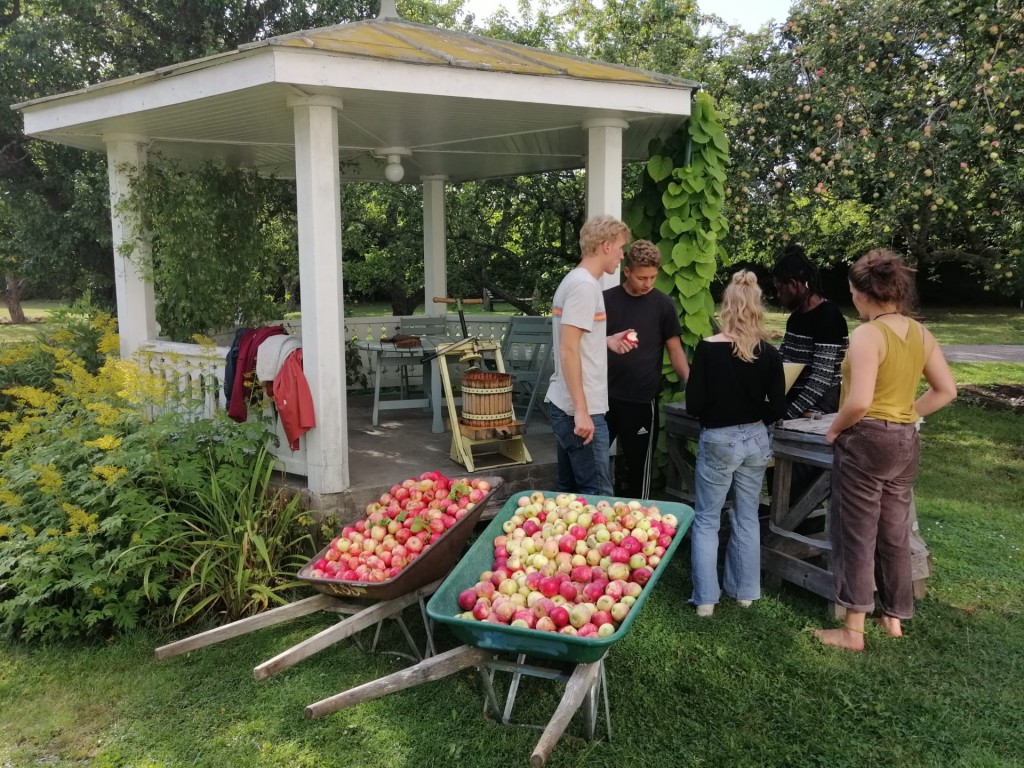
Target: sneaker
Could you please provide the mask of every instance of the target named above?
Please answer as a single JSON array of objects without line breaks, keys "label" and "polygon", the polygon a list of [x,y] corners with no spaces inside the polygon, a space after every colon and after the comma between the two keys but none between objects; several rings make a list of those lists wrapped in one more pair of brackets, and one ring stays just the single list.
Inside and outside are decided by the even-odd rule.
[{"label": "sneaker", "polygon": [[715,606],[712,604],[702,604],[696,606],[696,615],[699,617],[710,617],[713,615]]},{"label": "sneaker", "polygon": [[742,608],[748,608],[752,606],[753,602],[752,600],[737,600],[737,605]]}]

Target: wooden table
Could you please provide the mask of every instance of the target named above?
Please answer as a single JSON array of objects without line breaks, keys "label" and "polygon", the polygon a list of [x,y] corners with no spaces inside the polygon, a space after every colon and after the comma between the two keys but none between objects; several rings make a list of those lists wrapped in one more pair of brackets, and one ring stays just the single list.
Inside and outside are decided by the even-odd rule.
[{"label": "wooden table", "polygon": [[[402,348],[389,341],[365,341],[357,343],[357,347],[368,354],[375,372],[374,385],[374,402],[371,422],[374,426],[378,425],[380,411],[394,409],[421,408],[430,409],[432,416],[432,433],[444,432],[442,395],[439,363],[436,358],[428,363],[422,363],[422,358],[430,354],[435,350],[438,343],[446,343],[450,340],[436,341],[427,337],[421,337],[421,346],[413,348]],[[401,373],[403,385],[398,399],[382,400],[380,396],[382,367],[388,364],[397,365],[403,369]],[[410,398],[406,390],[404,368],[411,365],[424,365],[424,397]],[[429,377],[426,372],[428,365],[430,369]]]},{"label": "wooden table", "polygon": [[[830,560],[826,507],[831,490],[832,447],[825,442],[825,434],[833,416],[829,415],[818,419],[799,419],[782,422],[773,429],[772,446],[774,457],[769,508],[762,532],[761,566],[767,580],[788,581],[804,588],[830,601],[830,612],[838,617],[844,610],[831,602],[834,592]],[[669,473],[667,492],[672,496],[693,504],[696,442],[700,433],[699,422],[686,414],[684,404],[677,403],[665,405]],[[910,517],[912,565],[915,597],[922,598],[931,567],[927,546],[919,534],[916,512],[912,505]],[[808,476],[796,496],[792,493],[794,469],[799,466],[801,473]]]}]

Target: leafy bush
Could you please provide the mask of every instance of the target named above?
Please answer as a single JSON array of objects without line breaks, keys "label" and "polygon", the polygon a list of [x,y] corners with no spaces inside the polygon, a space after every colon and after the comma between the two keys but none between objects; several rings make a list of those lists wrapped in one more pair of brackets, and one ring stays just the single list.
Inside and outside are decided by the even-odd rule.
[{"label": "leafy bush", "polygon": [[[36,349],[11,348],[0,354],[0,371],[11,358],[20,370],[40,372],[49,360],[54,368],[48,386],[6,385],[2,392],[8,404],[0,414],[0,627],[5,634],[25,638],[59,639],[82,635],[104,636],[148,622],[224,609],[233,617],[280,600],[304,537],[297,500],[267,495],[274,464],[266,449],[273,437],[267,425],[256,422],[238,425],[222,415],[211,420],[189,421],[187,407],[171,408],[163,381],[142,372],[137,364],[110,355],[118,347],[110,318],[98,314],[78,331],[103,329],[94,340],[95,373],[75,351],[83,341],[68,325]],[[149,420],[144,413],[162,414]]]}]

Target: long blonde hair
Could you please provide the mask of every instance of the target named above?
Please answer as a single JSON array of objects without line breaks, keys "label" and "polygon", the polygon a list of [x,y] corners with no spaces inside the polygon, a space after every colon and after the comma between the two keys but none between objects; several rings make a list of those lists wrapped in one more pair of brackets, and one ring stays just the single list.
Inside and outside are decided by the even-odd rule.
[{"label": "long blonde hair", "polygon": [[742,270],[733,274],[730,284],[725,289],[719,314],[722,324],[722,332],[731,338],[733,355],[746,362],[751,362],[756,359],[754,351],[758,343],[769,339],[769,335],[764,325],[762,298],[762,292],[753,273],[747,270]]}]

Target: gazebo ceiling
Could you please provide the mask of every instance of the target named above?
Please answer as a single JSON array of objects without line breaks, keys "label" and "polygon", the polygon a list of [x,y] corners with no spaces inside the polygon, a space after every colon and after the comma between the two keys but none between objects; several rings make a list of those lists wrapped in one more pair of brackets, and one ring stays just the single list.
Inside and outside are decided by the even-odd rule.
[{"label": "gazebo ceiling", "polygon": [[291,178],[294,174],[294,125],[288,101],[296,96],[330,96],[342,99],[338,135],[343,179],[383,180],[385,161],[374,154],[390,146],[412,151],[403,161],[406,182],[427,175],[444,175],[454,182],[583,167],[588,146],[584,120],[615,117],[630,123],[623,135],[623,161],[645,160],[650,139],[670,135],[690,114],[690,95],[698,83],[390,18],[380,18],[283,36],[242,46],[237,50],[20,104],[28,135],[92,151],[105,152],[104,136],[131,135],[149,143],[151,152],[188,163],[212,160]]}]

